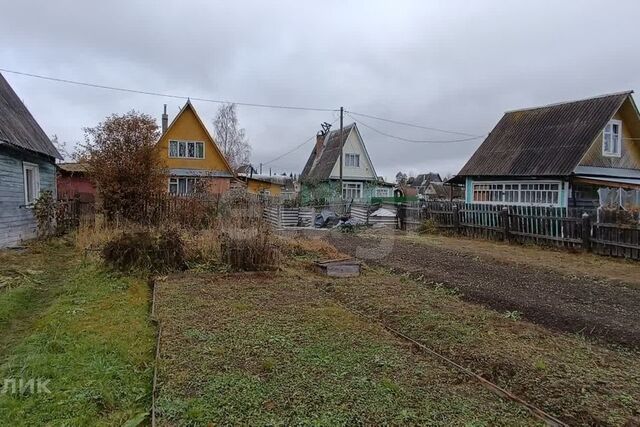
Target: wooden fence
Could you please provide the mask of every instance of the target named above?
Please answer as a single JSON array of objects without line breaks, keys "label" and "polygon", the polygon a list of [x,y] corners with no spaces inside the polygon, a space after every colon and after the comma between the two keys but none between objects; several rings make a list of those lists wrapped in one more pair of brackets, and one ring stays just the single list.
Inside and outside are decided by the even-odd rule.
[{"label": "wooden fence", "polygon": [[[620,215],[610,212],[592,210],[585,212],[572,209],[526,206],[507,206],[459,203],[451,202],[421,202],[400,205],[398,215],[403,229],[416,229],[427,220],[431,220],[436,227],[467,236],[526,243],[530,243],[588,250],[600,254],[640,260],[640,224],[629,223],[617,223],[613,221],[628,221],[627,215]],[[598,223],[598,219],[607,221]]]}]

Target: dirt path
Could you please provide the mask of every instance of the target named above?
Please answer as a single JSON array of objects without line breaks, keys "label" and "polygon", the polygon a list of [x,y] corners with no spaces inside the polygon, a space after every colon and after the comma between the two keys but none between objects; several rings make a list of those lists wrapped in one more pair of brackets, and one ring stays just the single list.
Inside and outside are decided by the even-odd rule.
[{"label": "dirt path", "polygon": [[440,283],[450,288],[458,289],[464,299],[486,305],[500,311],[519,311],[529,320],[545,326],[573,333],[578,333],[603,339],[608,342],[617,343],[635,347],[640,347],[640,291],[635,284],[626,284],[618,280],[610,280],[572,273],[564,275],[558,271],[517,262],[508,257],[498,258],[495,253],[477,252],[468,249],[458,250],[413,242],[405,238],[360,236],[337,233],[324,233],[325,237],[341,251],[373,263],[418,276],[423,276],[427,282]]}]

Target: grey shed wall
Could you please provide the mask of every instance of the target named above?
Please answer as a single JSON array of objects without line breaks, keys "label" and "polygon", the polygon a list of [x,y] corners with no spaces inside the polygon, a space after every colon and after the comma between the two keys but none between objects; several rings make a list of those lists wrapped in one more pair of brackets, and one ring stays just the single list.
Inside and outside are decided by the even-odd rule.
[{"label": "grey shed wall", "polygon": [[23,161],[39,165],[40,187],[41,192],[48,190],[55,193],[56,169],[53,158],[23,150],[15,150],[6,146],[0,146],[0,248],[18,244],[22,241],[36,236],[36,222],[31,209],[24,207],[25,203],[23,171]]}]

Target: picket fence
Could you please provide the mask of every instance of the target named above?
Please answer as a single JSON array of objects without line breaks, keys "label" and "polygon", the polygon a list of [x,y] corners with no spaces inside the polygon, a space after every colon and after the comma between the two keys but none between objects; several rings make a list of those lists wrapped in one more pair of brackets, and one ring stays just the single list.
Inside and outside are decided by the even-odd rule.
[{"label": "picket fence", "polygon": [[615,213],[592,210],[587,211],[570,208],[560,208],[525,206],[508,206],[473,204],[450,202],[403,203],[399,208],[400,227],[406,229],[416,229],[429,219],[437,227],[467,236],[534,244],[559,246],[569,248],[589,250],[599,254],[640,260],[640,224],[625,224],[617,222],[597,222],[601,220],[615,221]]}]

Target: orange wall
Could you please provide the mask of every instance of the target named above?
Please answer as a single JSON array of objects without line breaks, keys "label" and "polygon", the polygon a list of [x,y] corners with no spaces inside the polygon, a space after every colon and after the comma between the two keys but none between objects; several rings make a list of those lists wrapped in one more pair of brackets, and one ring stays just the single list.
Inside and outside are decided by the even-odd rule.
[{"label": "orange wall", "polygon": [[247,192],[255,194],[259,193],[263,190],[268,190],[270,193],[270,195],[279,196],[281,193],[281,185],[249,178],[247,181]]},{"label": "orange wall", "polygon": [[229,190],[230,186],[231,178],[209,178],[209,191],[214,194],[221,194]]},{"label": "orange wall", "polygon": [[[185,106],[175,121],[169,128],[167,132],[161,137],[157,145],[158,152],[169,168],[199,169],[203,170],[232,172],[227,166],[224,161],[212,138],[210,137],[198,118],[192,106],[188,102]],[[169,157],[169,140],[177,140],[200,141],[205,143],[204,159],[186,159],[182,158],[178,159]]]}]

